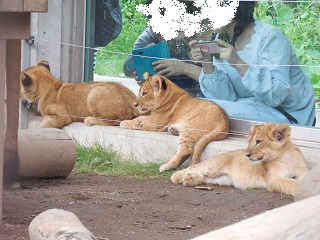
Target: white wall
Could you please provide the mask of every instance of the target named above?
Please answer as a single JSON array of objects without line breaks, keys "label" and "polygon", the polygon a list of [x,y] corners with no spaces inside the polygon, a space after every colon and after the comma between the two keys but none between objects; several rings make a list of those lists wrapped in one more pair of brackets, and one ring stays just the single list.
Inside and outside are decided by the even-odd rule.
[{"label": "white wall", "polygon": [[[86,0],[48,0],[48,13],[31,13],[31,26],[30,35],[36,36],[34,43],[30,45],[27,40],[22,40],[22,61],[21,66],[23,70],[35,64],[41,60],[46,60],[50,63],[51,72],[53,76],[65,82],[82,82],[84,74],[84,55],[85,49],[80,46],[85,46],[85,8]],[[28,128],[29,117],[29,113],[23,104],[20,104],[20,110],[19,123],[20,129],[24,129]]]},{"label": "white wall", "polygon": [[[38,61],[44,59],[49,62],[52,74],[63,81],[68,82],[82,82],[84,65],[84,48],[79,46],[84,46],[85,20],[85,0],[48,0],[48,13],[33,13],[31,20],[31,35],[33,35],[37,38],[30,48],[30,65],[34,65]],[[60,43],[65,43],[78,46],[72,46]]]}]

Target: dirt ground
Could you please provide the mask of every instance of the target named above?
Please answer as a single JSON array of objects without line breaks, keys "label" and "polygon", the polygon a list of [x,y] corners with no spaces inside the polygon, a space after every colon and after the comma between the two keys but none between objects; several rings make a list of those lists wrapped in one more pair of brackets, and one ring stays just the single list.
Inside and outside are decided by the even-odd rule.
[{"label": "dirt ground", "polygon": [[22,182],[19,187],[6,189],[4,193],[3,208],[3,223],[0,227],[0,240],[13,239],[17,240],[28,239],[28,225],[36,215],[50,208],[63,208],[76,214],[88,229],[92,231],[100,240],[120,240],[124,239],[137,240],[162,240],[171,239],[180,240],[189,239],[264,212],[293,202],[293,198],[276,193],[271,193],[264,189],[243,191],[231,187],[213,186],[213,190],[202,190],[173,184],[168,180],[144,180],[125,177],[114,177],[86,174],[72,173],[65,179],[43,180],[30,180]]}]

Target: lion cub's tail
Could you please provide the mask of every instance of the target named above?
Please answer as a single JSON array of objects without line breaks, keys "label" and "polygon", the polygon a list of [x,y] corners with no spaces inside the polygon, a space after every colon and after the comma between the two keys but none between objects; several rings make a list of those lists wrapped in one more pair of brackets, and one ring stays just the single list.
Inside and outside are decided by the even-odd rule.
[{"label": "lion cub's tail", "polygon": [[192,156],[192,165],[197,164],[200,162],[201,155],[204,149],[211,141],[215,141],[225,139],[228,135],[228,127],[223,126],[219,126],[211,132],[205,135],[200,139],[199,139],[194,148],[194,152]]}]

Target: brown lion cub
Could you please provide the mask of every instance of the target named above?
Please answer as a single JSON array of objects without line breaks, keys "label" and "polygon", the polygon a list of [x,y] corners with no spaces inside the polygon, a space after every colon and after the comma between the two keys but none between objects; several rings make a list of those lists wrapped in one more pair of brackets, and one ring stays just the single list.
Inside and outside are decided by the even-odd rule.
[{"label": "brown lion cub", "polygon": [[139,93],[135,102],[135,106],[139,109],[140,114],[150,114],[146,116],[141,116],[132,120],[127,120],[120,123],[120,127],[125,128],[146,130],[149,131],[168,131],[175,135],[179,135],[179,146],[177,152],[169,162],[160,167],[160,172],[175,169],[192,155],[193,164],[198,163],[202,152],[208,143],[214,140],[220,140],[227,137],[229,129],[229,120],[227,115],[223,109],[211,101],[194,98],[163,76],[157,75],[151,76],[145,73],[144,77],[145,79],[140,88]]},{"label": "brown lion cub", "polygon": [[206,160],[198,164],[177,172],[172,175],[171,179],[173,183],[181,183],[185,186],[193,186],[205,183],[210,183],[222,185],[233,186],[237,188],[244,189],[251,187],[256,188],[266,188],[270,191],[293,195],[298,184],[309,172],[307,164],[303,155],[299,149],[290,139],[290,126],[286,124],[281,124],[267,123],[253,126],[249,140],[249,144],[247,149],[238,150],[223,154]]},{"label": "brown lion cub", "polygon": [[38,110],[44,118],[39,127],[42,128],[60,128],[73,122],[83,122],[89,125],[108,125],[110,126],[119,125],[121,120],[131,119],[140,115],[133,103],[136,95],[126,87],[118,83],[112,82],[69,83],[62,82],[51,75],[49,65],[47,61],[42,60],[35,65],[21,72],[20,80],[21,90],[20,94],[22,98],[32,102],[36,102],[38,106]]}]

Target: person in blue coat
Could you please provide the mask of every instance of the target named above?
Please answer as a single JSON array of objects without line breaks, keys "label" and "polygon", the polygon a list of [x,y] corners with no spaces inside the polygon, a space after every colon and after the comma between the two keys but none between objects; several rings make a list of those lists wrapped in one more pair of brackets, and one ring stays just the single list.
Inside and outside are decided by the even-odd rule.
[{"label": "person in blue coat", "polygon": [[197,40],[190,41],[191,59],[202,62],[202,68],[194,65],[185,74],[199,81],[201,90],[206,99],[212,100],[225,109],[230,117],[267,122],[273,122],[312,126],[315,126],[315,100],[314,91],[310,80],[300,67],[298,60],[287,37],[278,29],[274,26],[257,21],[253,17],[255,1],[240,1],[235,17],[230,23],[215,31],[221,35],[226,34],[230,42],[219,39],[215,40],[221,47],[220,54],[216,55],[207,54],[206,50],[193,47]]}]

